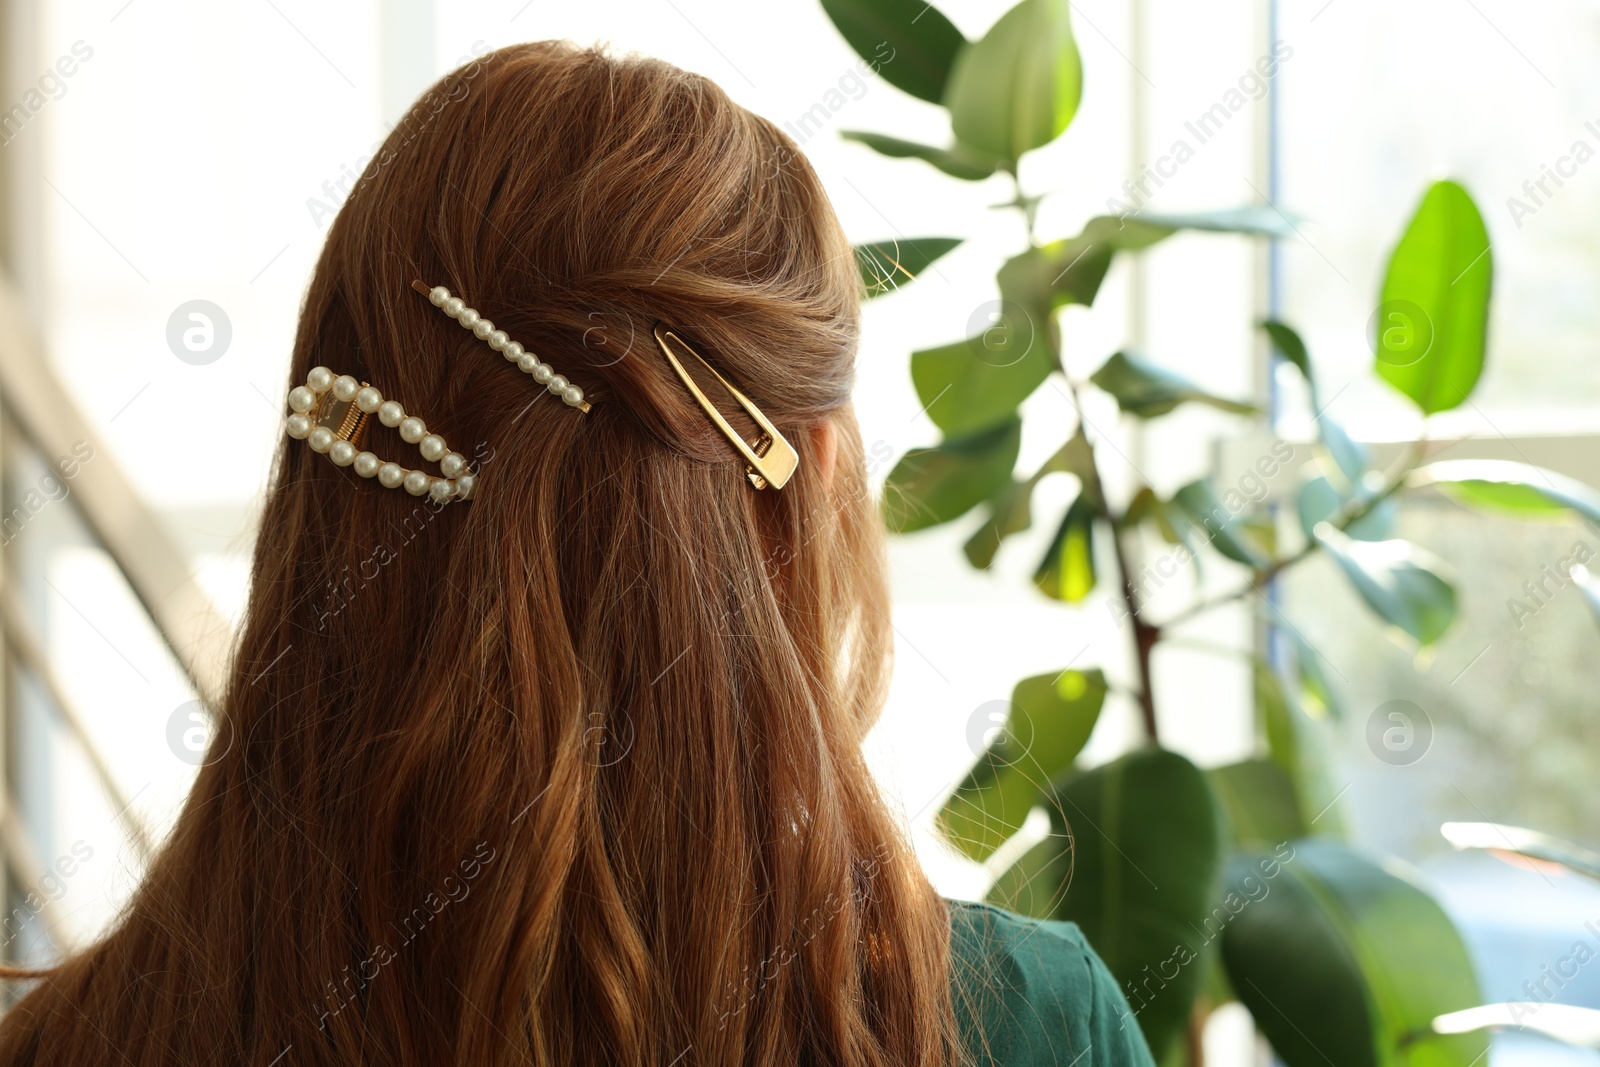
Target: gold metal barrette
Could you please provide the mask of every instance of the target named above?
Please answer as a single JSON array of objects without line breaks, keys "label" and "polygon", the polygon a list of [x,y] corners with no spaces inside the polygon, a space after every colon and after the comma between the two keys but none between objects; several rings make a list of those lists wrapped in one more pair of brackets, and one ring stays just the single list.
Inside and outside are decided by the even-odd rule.
[{"label": "gold metal barrette", "polygon": [[[680,336],[663,324],[657,324],[652,331],[661,351],[704,411],[746,461],[748,477],[755,487],[781,489],[798,468],[798,455],[795,449],[752,402],[739,390],[730,383]],[[674,352],[674,346],[692,356],[724,386],[760,428],[761,433],[754,442],[747,441],[723,416],[702,391]]]}]

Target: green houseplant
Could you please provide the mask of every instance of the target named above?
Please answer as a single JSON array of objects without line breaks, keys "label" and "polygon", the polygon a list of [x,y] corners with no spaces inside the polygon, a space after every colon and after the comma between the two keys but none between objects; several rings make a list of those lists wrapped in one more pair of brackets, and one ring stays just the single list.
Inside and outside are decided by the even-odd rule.
[{"label": "green houseplant", "polygon": [[[1276,355],[1304,375],[1318,427],[1317,462],[1302,469],[1292,516],[1275,515],[1204,479],[1164,497],[1143,484],[1122,495],[1108,492],[1098,451],[1103,445],[1080,414],[1085,390],[1109,393],[1127,419],[1154,420],[1187,403],[1258,416],[1258,404],[1213,395],[1135,352],[1115,352],[1087,376],[1064,361],[1056,315],[1066,305],[1090,306],[1116,255],[1137,252],[1185,229],[1282,237],[1289,221],[1268,206],[1177,217],[1134,211],[1092,218],[1076,236],[1041,243],[1034,226],[1039,200],[1017,182],[1019,159],[1063,134],[1077,111],[1084,77],[1065,0],[1021,0],[974,42],[923,0],[821,0],[834,25],[862,57],[895,56],[875,69],[888,83],[948,110],[953,137],[942,147],[859,130],[842,135],[890,157],[923,160],[958,181],[1009,177],[1029,242],[997,270],[1000,310],[994,330],[910,355],[912,383],[943,439],[902,457],[884,484],[883,513],[890,530],[906,534],[980,513],[981,520],[963,550],[971,566],[987,570],[1006,539],[1033,525],[1033,490],[1048,475],[1067,474],[1078,487],[1032,577],[1038,590],[1068,606],[1082,605],[1098,586],[1112,591],[1138,674],[1133,690],[1147,744],[1093,769],[1078,762],[1111,688],[1102,670],[1076,666],[1016,682],[1007,722],[942,808],[937,823],[950,844],[976,861],[992,860],[1038,807],[1048,812],[1053,833],[1014,858],[988,896],[1022,912],[1077,921],[1118,978],[1155,1055],[1165,1064],[1199,1064],[1198,1032],[1209,1010],[1237,998],[1290,1067],[1405,1064],[1471,1067],[1487,1050],[1482,1031],[1436,1033],[1433,1019],[1476,1006],[1481,998],[1461,937],[1438,904],[1401,867],[1342,841],[1325,776],[1318,718],[1338,715],[1341,699],[1296,628],[1269,617],[1275,654],[1253,665],[1259,752],[1241,763],[1203,771],[1160,742],[1151,656],[1174,627],[1249,596],[1313,555],[1328,556],[1369,608],[1420,649],[1450,629],[1458,604],[1445,564],[1391,533],[1396,511],[1412,493],[1442,491],[1469,505],[1533,516],[1566,509],[1600,524],[1600,493],[1552,472],[1509,462],[1431,461],[1421,444],[1386,472],[1320,408],[1312,359],[1297,333],[1282,321],[1261,323]],[[1429,187],[1390,256],[1375,321],[1374,372],[1428,416],[1466,403],[1484,368],[1494,258],[1480,212],[1462,186],[1446,180]],[[1156,552],[1188,562],[1216,556],[1240,570],[1238,589],[1152,620],[1140,586],[1140,563]],[[1022,402],[1051,379],[1071,396],[1080,418],[1037,470],[1017,472]],[[950,236],[863,245],[855,250],[869,299],[894,291],[961,242]]]}]

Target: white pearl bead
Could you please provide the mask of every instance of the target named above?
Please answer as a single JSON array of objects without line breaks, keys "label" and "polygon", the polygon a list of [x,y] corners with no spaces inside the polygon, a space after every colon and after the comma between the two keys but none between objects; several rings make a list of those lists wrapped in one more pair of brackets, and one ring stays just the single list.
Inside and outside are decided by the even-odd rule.
[{"label": "white pearl bead", "polygon": [[381,465],[377,472],[377,478],[382,485],[388,488],[394,488],[400,485],[405,475],[404,471],[397,463],[387,462]]},{"label": "white pearl bead", "polygon": [[503,354],[508,361],[517,362],[525,351],[524,347],[518,342],[510,341],[503,347]]},{"label": "white pearl bead", "polygon": [[347,375],[340,375],[333,383],[332,390],[334,397],[341,402],[348,402],[352,400],[360,388],[360,384],[354,377]]},{"label": "white pearl bead", "polygon": [[328,454],[331,460],[337,465],[342,467],[349,466],[354,462],[358,451],[352,443],[346,440],[335,440],[330,447]]},{"label": "white pearl bead", "polygon": [[519,369],[525,373],[533,373],[541,364],[537,356],[532,353],[524,352],[517,361]]},{"label": "white pearl bead", "polygon": [[406,442],[414,444],[419,442],[427,432],[425,424],[421,419],[410,415],[399,424],[399,434]]},{"label": "white pearl bead", "polygon": [[311,431],[312,427],[311,421],[307,415],[298,412],[290,415],[286,421],[286,431],[289,437],[299,440],[306,438]]},{"label": "white pearl bead", "polygon": [[441,306],[447,315],[454,318],[460,315],[466,308],[464,301],[458,297],[449,297]]},{"label": "white pearl bead", "polygon": [[383,402],[382,396],[376,388],[368,386],[361,389],[355,394],[354,401],[357,408],[363,412],[370,413],[375,412]]},{"label": "white pearl bead", "polygon": [[384,425],[390,427],[398,426],[405,417],[403,406],[393,400],[383,402],[378,409],[378,419]]},{"label": "white pearl bead", "polygon": [[335,375],[325,366],[318,366],[311,369],[308,375],[306,384],[315,393],[325,392],[331,385]]},{"label": "white pearl bead", "polygon": [[475,475],[465,474],[455,479],[457,490],[457,497],[461,499],[470,499],[475,485]]},{"label": "white pearl bead", "polygon": [[316,395],[312,390],[304,386],[298,386],[290,391],[288,397],[288,404],[294,411],[304,413],[310,411],[316,402]]},{"label": "white pearl bead", "polygon": [[364,478],[372,478],[377,472],[381,463],[372,452],[362,451],[354,458],[353,467],[357,474]]},{"label": "white pearl bead", "polygon": [[564,376],[557,374],[552,376],[546,384],[548,390],[552,393],[559,395],[563,393],[570,383]]},{"label": "white pearl bead", "polygon": [[495,327],[492,321],[481,318],[472,328],[474,335],[481,340],[487,340],[495,331]]},{"label": "white pearl bead", "polygon": [[406,474],[403,481],[404,487],[409,494],[415,496],[420,496],[428,491],[430,477],[424,471],[414,470]]},{"label": "white pearl bead", "polygon": [[470,329],[474,328],[481,320],[480,314],[475,310],[471,308],[465,308],[456,316],[457,320],[462,327]]},{"label": "white pearl bead", "polygon": [[541,362],[534,366],[529,372],[535,381],[542,385],[546,385],[551,382],[554,376],[553,368],[549,365]]},{"label": "white pearl bead", "polygon": [[428,434],[422,438],[419,444],[419,450],[424,458],[431,461],[438,460],[447,450],[446,444],[442,438],[435,434]]},{"label": "white pearl bead", "polygon": [[453,478],[462,473],[465,468],[465,458],[459,453],[451,451],[444,454],[439,460],[441,471],[446,477]]},{"label": "white pearl bead", "polygon": [[319,426],[310,431],[307,438],[308,443],[314,452],[323,453],[328,452],[334,440],[333,431],[326,427]]},{"label": "white pearl bead", "polygon": [[569,385],[563,392],[562,397],[563,401],[569,405],[576,407],[583,403],[584,397],[584,393],[582,389],[575,385]]},{"label": "white pearl bead", "polygon": [[485,339],[491,348],[496,351],[503,351],[508,343],[510,343],[509,338],[505,331],[497,329],[489,333]]},{"label": "white pearl bead", "polygon": [[450,293],[447,288],[440,286],[436,286],[430,291],[429,296],[430,301],[435,307],[443,306],[450,298]]},{"label": "white pearl bead", "polygon": [[428,486],[428,492],[431,498],[437,502],[443,503],[451,499],[455,492],[455,484],[447,479],[436,479]]}]

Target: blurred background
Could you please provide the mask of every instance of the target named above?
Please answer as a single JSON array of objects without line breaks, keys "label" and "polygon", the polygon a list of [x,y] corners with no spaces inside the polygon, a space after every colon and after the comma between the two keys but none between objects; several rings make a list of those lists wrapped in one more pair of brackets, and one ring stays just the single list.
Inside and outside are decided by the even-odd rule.
[{"label": "blurred background", "polygon": [[[800,141],[855,243],[946,235],[966,239],[907,288],[868,303],[855,402],[879,483],[901,455],[939,439],[908,373],[907,355],[982,331],[998,265],[1028,242],[1005,177],[960,183],[917,161],[889,159],[839,135],[861,128],[945,144],[949,118],[868,71],[815,0],[755,4],[718,0],[393,0],[332,4],[293,0],[7,0],[0,33],[0,249],[9,283],[0,298],[0,468],[3,472],[4,782],[0,834],[8,874],[4,958],[42,960],[111,922],[169,825],[212,738],[188,677],[214,678],[243,605],[256,516],[284,411],[287,360],[301,296],[330,221],[373,149],[435,78],[478,53],[518,41],[563,37],[652,54],[706,75]],[[1372,374],[1371,326],[1387,255],[1431,180],[1449,175],[1472,192],[1492,240],[1495,280],[1486,373],[1471,402],[1428,421],[1430,439],[1456,441],[1449,458],[1518,460],[1596,483],[1600,460],[1600,163],[1573,157],[1575,142],[1600,143],[1600,1],[1415,0],[1402,6],[1373,0],[1075,0],[1070,9],[1083,70],[1083,101],[1069,131],[1021,162],[1041,241],[1070,236],[1132,197],[1128,187],[1183,139],[1195,150],[1132,205],[1161,215],[1265,205],[1293,222],[1277,239],[1186,232],[1113,264],[1093,308],[1069,306],[1059,318],[1068,375],[1084,379],[1113,351],[1133,347],[1221,396],[1263,398],[1265,425],[1201,407],[1154,421],[1119,419],[1116,404],[1085,408],[1119,484],[1132,476],[1165,494],[1202,476],[1233,484],[1274,438],[1301,446],[1315,437],[1299,376],[1273,356],[1258,320],[1292,321],[1316,358],[1321,403],[1382,465],[1422,433],[1419,413]],[[1326,723],[1332,811],[1353,845],[1390,856],[1436,897],[1462,933],[1485,1002],[1519,1000],[1581,940],[1600,953],[1600,890],[1562,865],[1451,848],[1443,822],[1530,826],[1600,851],[1600,636],[1575,585],[1523,590],[1582,546],[1600,552],[1600,531],[1569,515],[1534,524],[1463,509],[1440,497],[1407,506],[1398,532],[1452,564],[1462,610],[1447,636],[1422,650],[1394,639],[1324,560],[1311,560],[1262,595],[1293,619],[1341,691],[1344,715]],[[986,572],[961,558],[977,516],[891,540],[897,641],[894,689],[869,753],[941,892],[981,898],[1000,869],[950,848],[934,816],[983,749],[1017,679],[1081,663],[1102,666],[1113,687],[1080,762],[1102,764],[1141,739],[1133,661],[1110,581],[1069,609],[1027,581],[1054,528],[1045,521],[1009,540]],[[1241,601],[1178,630],[1155,664],[1162,741],[1204,769],[1246,758],[1258,742],[1251,654],[1267,641],[1257,604]],[[1237,1002],[1210,1013],[1199,1036],[1211,1064],[1266,1063],[1274,1055]],[[1046,387],[1026,400],[1021,467],[1037,467],[1075,418],[1066,392]],[[1526,1033],[1497,1036],[1488,1063],[1594,1063],[1600,1055]],[[1370,720],[1395,699],[1416,708],[1419,743],[1401,759],[1371,742]],[[941,11],[974,41],[1011,5],[997,0],[944,0]],[[1539,998],[1600,1009],[1600,969],[1584,967]],[[1191,125],[1233,91],[1244,104],[1200,142]],[[1070,484],[1040,483],[1034,510],[1056,512],[1073,496]],[[1273,76],[1241,81],[1269,53],[1280,57]],[[1527,191],[1566,157],[1562,178]]]}]

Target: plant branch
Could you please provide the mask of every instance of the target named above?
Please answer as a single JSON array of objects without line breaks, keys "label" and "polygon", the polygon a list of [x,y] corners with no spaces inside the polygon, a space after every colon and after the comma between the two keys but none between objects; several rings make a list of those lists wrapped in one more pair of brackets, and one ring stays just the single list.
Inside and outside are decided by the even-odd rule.
[{"label": "plant branch", "polygon": [[[1274,561],[1266,567],[1256,569],[1245,585],[1232,591],[1198,601],[1159,625],[1164,629],[1170,629],[1218,607],[1241,599],[1264,584],[1318,552],[1321,547],[1320,541],[1313,536],[1297,553]],[[1342,531],[1371,512],[1378,506],[1404,487],[1407,477],[1419,466],[1427,445],[1426,439],[1420,439],[1411,445],[1395,472],[1387,479],[1379,491],[1369,496],[1353,497],[1325,521],[1334,528]]]}]

